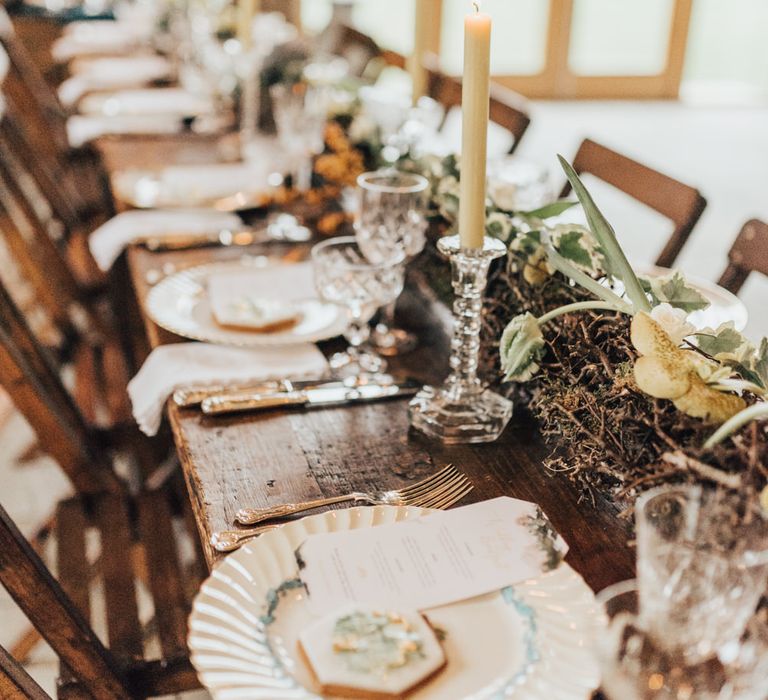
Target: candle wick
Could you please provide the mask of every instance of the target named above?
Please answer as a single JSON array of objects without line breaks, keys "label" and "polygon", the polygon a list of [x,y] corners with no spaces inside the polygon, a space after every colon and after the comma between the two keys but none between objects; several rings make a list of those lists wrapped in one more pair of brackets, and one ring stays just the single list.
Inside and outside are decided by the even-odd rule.
[{"label": "candle wick", "polygon": [[473,4],[474,9],[475,13],[479,13],[480,11],[480,4],[478,1],[474,1]]}]

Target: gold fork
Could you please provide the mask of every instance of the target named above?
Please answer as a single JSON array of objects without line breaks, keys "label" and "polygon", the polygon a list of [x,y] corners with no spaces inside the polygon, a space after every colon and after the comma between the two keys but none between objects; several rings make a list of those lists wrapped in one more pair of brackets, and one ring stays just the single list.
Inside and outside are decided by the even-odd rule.
[{"label": "gold fork", "polygon": [[[473,485],[466,476],[457,471],[458,476],[444,484],[419,503],[419,507],[438,509],[447,509],[472,491]],[[254,528],[220,531],[215,533],[211,536],[210,543],[216,551],[224,553],[236,550],[246,542],[266,532],[281,527],[273,524]]]},{"label": "gold fork", "polygon": [[418,482],[401,489],[369,493],[365,492],[354,492],[338,496],[317,499],[301,502],[284,504],[262,508],[245,508],[238,510],[235,516],[237,523],[244,525],[254,525],[268,520],[277,519],[328,505],[353,501],[366,503],[370,505],[408,505],[419,506],[424,497],[428,495],[435,489],[457,476],[464,476],[450,463],[441,470]]}]

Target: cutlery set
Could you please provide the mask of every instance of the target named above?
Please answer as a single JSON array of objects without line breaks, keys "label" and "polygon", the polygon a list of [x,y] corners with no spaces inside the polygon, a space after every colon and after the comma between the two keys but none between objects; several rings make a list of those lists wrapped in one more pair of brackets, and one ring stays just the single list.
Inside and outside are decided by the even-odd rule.
[{"label": "cutlery set", "polygon": [[239,510],[236,515],[236,524],[258,526],[216,532],[211,536],[210,543],[218,552],[232,552],[248,541],[281,525],[275,523],[259,525],[268,521],[280,519],[320,507],[344,503],[364,503],[370,505],[383,505],[406,506],[439,509],[447,509],[472,491],[474,485],[466,476],[452,465],[448,465],[429,477],[402,489],[369,493],[365,492],[353,492],[343,495],[257,509],[246,508]]},{"label": "cutlery set", "polygon": [[280,380],[233,386],[204,386],[181,389],[174,392],[173,401],[177,406],[185,408],[198,407],[203,414],[212,416],[257,411],[280,408],[318,408],[349,405],[381,400],[409,397],[418,392],[421,385],[411,380],[396,382],[388,375],[381,375],[375,380],[362,381],[356,380],[328,380],[298,381]]},{"label": "cutlery set", "polygon": [[[372,377],[338,380],[271,380],[247,383],[191,386],[176,389],[172,400],[179,408],[196,409],[206,416],[219,416],[284,408],[305,409],[340,406],[414,396],[422,385],[409,379],[399,382],[389,375],[376,375]],[[279,527],[282,523],[268,521],[278,520],[313,509],[343,503],[356,503],[446,509],[465,497],[474,487],[466,476],[451,464],[424,479],[403,489],[375,492],[354,492],[343,495],[263,508],[243,508],[236,513],[235,524],[239,528],[212,533],[210,543],[218,552],[231,552],[261,534]],[[138,239],[134,242],[154,252],[174,251],[217,246],[222,247],[242,246],[279,241],[300,241],[309,239],[309,230],[299,225],[294,217],[281,221],[279,217],[266,226],[205,234],[182,234]]]},{"label": "cutlery set", "polygon": [[228,229],[207,233],[181,233],[158,236],[143,236],[135,238],[133,243],[144,247],[153,252],[179,251],[213,247],[247,247],[252,245],[278,242],[289,243],[308,242],[312,237],[312,232],[293,215],[282,213],[271,216],[265,225],[258,227],[243,226],[242,228],[232,230]]}]

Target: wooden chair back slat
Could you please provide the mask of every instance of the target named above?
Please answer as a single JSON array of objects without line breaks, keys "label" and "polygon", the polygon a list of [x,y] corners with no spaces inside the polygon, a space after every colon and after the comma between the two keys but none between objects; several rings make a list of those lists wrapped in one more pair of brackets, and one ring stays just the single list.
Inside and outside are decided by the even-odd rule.
[{"label": "wooden chair back slat", "polygon": [[[706,201],[698,190],[650,168],[589,139],[584,139],[573,161],[573,166],[578,174],[587,173],[609,184],[671,220],[675,227],[663,249],[656,260],[656,264],[665,267],[671,267],[680,253],[692,230],[706,207]],[[560,196],[567,196],[572,189],[567,182]]]},{"label": "wooden chair back slat", "polygon": [[4,509],[0,505],[0,581],[28,618],[50,645],[59,658],[70,668],[75,669],[81,682],[94,700],[106,700],[129,699],[131,695],[118,670],[114,658],[101,642],[75,606],[25,539]]},{"label": "wooden chair back slat", "polygon": [[53,240],[46,222],[40,218],[39,209],[29,197],[29,192],[23,185],[24,171],[11,169],[8,159],[0,162],[0,218],[1,232],[11,249],[15,259],[24,270],[39,297],[46,302],[46,307],[61,329],[64,336],[72,335],[72,324],[77,317],[85,327],[81,329],[103,337],[109,336],[110,332],[101,317],[94,313],[88,304],[83,303],[85,294],[69,265],[63,245]]},{"label": "wooden chair back slat", "polygon": [[49,353],[37,341],[4,286],[0,284],[0,382],[9,394],[18,410],[23,414],[35,431],[42,447],[55,458],[80,493],[91,493],[105,491],[122,492],[122,484],[109,465],[101,448],[63,384]]},{"label": "wooden chair back slat", "polygon": [[[132,527],[124,498],[113,495],[99,498],[95,511],[95,518],[101,533],[101,570],[104,582],[108,634],[110,651],[120,659],[134,660],[143,658],[143,647],[142,628],[139,620],[133,568],[127,565],[126,552],[131,551],[132,537]],[[155,536],[172,540],[171,529],[166,530],[163,523],[156,523]]]},{"label": "wooden chair back slat", "polygon": [[15,106],[18,114],[23,114],[26,135],[38,159],[58,163],[62,181],[68,181],[68,193],[76,210],[85,218],[97,217],[115,212],[107,175],[97,150],[90,144],[74,149],[70,147],[67,129],[67,113],[61,105],[56,93],[46,80],[29,51],[15,32],[5,9],[0,5],[0,51],[7,55],[10,62],[10,69],[2,82],[3,95]]},{"label": "wooden chair back slat", "polygon": [[0,232],[13,258],[24,277],[34,289],[41,302],[63,336],[69,338],[74,334],[72,318],[72,306],[74,291],[68,284],[59,282],[64,276],[61,257],[52,248],[52,243],[44,244],[38,237],[39,232],[35,224],[28,214],[26,201],[16,196],[14,183],[4,176],[4,166],[0,163]]},{"label": "wooden chair back slat", "polygon": [[186,649],[187,621],[188,610],[186,595],[182,584],[183,580],[174,538],[166,536],[174,528],[168,502],[164,494],[159,492],[148,492],[141,495],[138,500],[138,516],[139,530],[146,554],[149,574],[149,583],[155,602],[159,634],[163,655],[167,659],[184,657],[187,653]]},{"label": "wooden chair back slat", "polygon": [[7,700],[51,700],[49,695],[36,683],[22,667],[4,648],[0,645],[0,698]]},{"label": "wooden chair back slat", "polygon": [[29,122],[31,135],[35,137],[35,146],[44,151],[62,152],[67,150],[68,144],[66,129],[66,114],[55,93],[47,82],[15,31],[6,9],[0,6],[0,44],[10,59],[11,69],[3,86],[5,91],[18,107],[22,109]]},{"label": "wooden chair back slat", "polygon": [[330,30],[335,32],[334,44],[331,48],[331,53],[345,58],[349,62],[350,71],[353,75],[362,76],[373,58],[381,57],[383,52],[376,42],[368,35],[345,23],[342,23]]},{"label": "wooden chair back slat", "polygon": [[[511,133],[514,138],[509,153],[514,153],[530,124],[530,117],[528,113],[527,101],[520,94],[492,82],[490,92],[490,101],[489,108],[490,120]],[[461,106],[462,100],[462,79],[444,74],[439,67],[439,60],[436,55],[427,53],[422,60],[428,72],[427,86],[429,95],[448,109]]]},{"label": "wooden chair back slat", "polygon": [[57,216],[67,228],[70,233],[78,224],[78,207],[82,209],[86,206],[80,202],[80,196],[72,181],[71,174],[59,159],[48,153],[35,149],[28,137],[26,129],[22,128],[18,111],[12,101],[6,99],[6,113],[0,121],[0,150],[9,158],[14,158],[16,162],[26,168]]},{"label": "wooden chair back slat", "polygon": [[739,293],[751,272],[758,272],[768,277],[768,223],[753,218],[745,223],[735,240],[728,254],[728,265],[719,280],[718,284],[735,294]]}]

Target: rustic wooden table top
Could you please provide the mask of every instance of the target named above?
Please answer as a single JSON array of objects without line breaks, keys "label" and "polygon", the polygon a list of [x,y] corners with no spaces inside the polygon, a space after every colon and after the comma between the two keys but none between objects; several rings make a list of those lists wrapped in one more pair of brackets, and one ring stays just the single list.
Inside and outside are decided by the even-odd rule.
[{"label": "rustic wooden table top", "polygon": [[[213,531],[231,528],[236,509],[247,506],[265,506],[352,491],[401,487],[448,463],[454,463],[467,474],[476,487],[462,504],[507,495],[539,503],[571,547],[567,560],[595,590],[634,576],[634,552],[628,545],[629,529],[611,504],[580,502],[578,490],[562,475],[549,475],[541,464],[548,451],[532,420],[519,411],[496,444],[448,447],[408,430],[407,399],[387,402],[307,411],[280,411],[229,418],[203,418],[199,412],[169,405],[168,414],[208,563],[213,567],[219,556],[207,543]],[[426,382],[438,381],[447,370],[447,311],[422,288],[410,289],[399,310],[421,337],[420,349],[391,363],[392,369]],[[238,258],[244,249],[216,248],[156,253],[137,247],[128,251],[128,268],[140,304],[152,286],[147,280],[149,271],[177,270],[203,263]],[[144,324],[150,346],[180,341],[144,316]],[[140,158],[145,146],[106,155],[112,167]],[[280,245],[247,249],[248,254],[297,255]],[[198,145],[210,155],[216,144]]]}]

